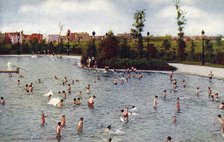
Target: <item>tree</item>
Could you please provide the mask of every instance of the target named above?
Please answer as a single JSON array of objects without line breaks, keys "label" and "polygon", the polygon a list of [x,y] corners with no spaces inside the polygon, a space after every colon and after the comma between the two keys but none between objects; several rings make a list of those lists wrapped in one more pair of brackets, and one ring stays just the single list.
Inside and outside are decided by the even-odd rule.
[{"label": "tree", "polygon": [[144,26],[145,18],[145,10],[140,10],[142,11],[136,11],[136,13],[134,15],[135,23],[131,25],[135,28],[133,28],[131,29],[131,33],[133,37],[138,39],[137,42],[139,57],[142,58],[143,52],[143,41],[142,34]]},{"label": "tree", "polygon": [[185,52],[186,44],[184,40],[184,33],[183,31],[185,23],[186,25],[186,20],[184,15],[187,13],[183,11],[180,9],[180,0],[174,0],[177,13],[177,18],[178,32],[179,30],[177,43],[178,47],[178,55],[180,60],[183,60],[185,57]]},{"label": "tree", "polygon": [[120,51],[120,57],[122,58],[126,58],[130,57],[130,47],[127,43],[127,39],[123,39],[120,43],[119,45]]},{"label": "tree", "polygon": [[58,41],[58,45],[59,47],[60,36],[64,26],[63,23],[62,25],[60,21],[58,26],[59,28]]},{"label": "tree", "polygon": [[171,45],[170,41],[168,39],[164,39],[162,45],[162,46],[166,51],[170,49]]},{"label": "tree", "polygon": [[63,53],[64,49],[63,39],[61,37],[60,42],[58,45],[58,52],[59,54]]},{"label": "tree", "polygon": [[195,51],[195,44],[193,39],[191,39],[190,52],[191,60],[195,61],[193,60],[195,60],[195,55],[194,57]]},{"label": "tree", "polygon": [[222,35],[221,35],[217,37],[216,38],[216,45],[218,46],[222,46],[222,41],[221,43]]},{"label": "tree", "polygon": [[205,52],[207,59],[208,62],[214,62],[212,61],[213,57],[213,44],[209,42],[211,41],[208,39],[206,39],[205,42],[205,46],[206,54]]},{"label": "tree", "polygon": [[100,52],[98,57],[101,59],[109,59],[113,57],[117,57],[119,49],[118,50],[119,41],[116,36],[113,36],[115,35],[111,32],[108,32],[106,38],[102,40],[100,44],[99,51]]}]

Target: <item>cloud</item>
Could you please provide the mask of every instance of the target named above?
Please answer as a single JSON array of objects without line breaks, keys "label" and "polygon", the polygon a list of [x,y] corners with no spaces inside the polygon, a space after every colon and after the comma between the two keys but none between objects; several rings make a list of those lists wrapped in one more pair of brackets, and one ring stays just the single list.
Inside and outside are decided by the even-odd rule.
[{"label": "cloud", "polygon": [[[58,34],[58,24],[60,20],[65,25],[63,33],[64,35],[68,28],[73,32],[80,32],[82,31],[91,33],[94,29],[98,35],[103,35],[109,30],[113,30],[114,33],[130,32],[131,27],[134,22],[133,16],[135,11],[138,10],[146,9],[146,19],[144,31],[144,36],[148,30],[151,34],[158,35],[164,35],[166,34],[177,35],[176,12],[173,0],[96,0],[49,0],[23,1],[11,0],[10,4],[5,2],[3,5],[4,10],[0,13],[0,17],[4,17],[0,21],[0,28],[3,32],[24,30],[24,33],[40,32],[43,33],[51,33]],[[220,6],[223,2],[216,3],[208,1],[205,3],[198,0],[185,0],[181,2],[181,8],[187,12],[186,16],[187,22],[184,31],[187,35],[198,35],[203,28],[207,34],[223,34],[221,30],[224,17],[224,12]]]},{"label": "cloud", "polygon": [[36,5],[28,4],[30,5],[23,5],[19,10],[19,12],[24,13],[37,13],[40,11],[47,12],[45,13],[52,14],[62,13],[67,14],[76,12],[79,13],[84,13],[100,11],[103,12],[110,11],[112,10],[112,6],[105,0],[99,0],[81,1],[72,1],[54,0],[46,0],[48,1],[43,1],[43,2]]}]

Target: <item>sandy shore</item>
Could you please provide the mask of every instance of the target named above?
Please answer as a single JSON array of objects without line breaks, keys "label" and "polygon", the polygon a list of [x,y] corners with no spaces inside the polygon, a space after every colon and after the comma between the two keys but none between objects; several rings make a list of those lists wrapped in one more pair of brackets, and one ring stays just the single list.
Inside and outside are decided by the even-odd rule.
[{"label": "sandy shore", "polygon": [[182,72],[181,73],[190,74],[204,76],[206,76],[206,78],[211,70],[214,75],[214,78],[224,79],[224,69],[222,68],[206,67],[206,66],[190,65],[175,63],[170,63],[168,64],[177,68],[177,71],[174,71],[178,73]]}]

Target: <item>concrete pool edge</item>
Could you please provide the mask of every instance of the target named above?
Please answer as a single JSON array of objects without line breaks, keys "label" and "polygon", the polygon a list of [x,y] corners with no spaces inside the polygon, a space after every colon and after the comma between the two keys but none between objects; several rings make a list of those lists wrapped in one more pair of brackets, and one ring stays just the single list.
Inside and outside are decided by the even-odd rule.
[{"label": "concrete pool edge", "polygon": [[209,72],[210,72],[211,70],[214,75],[214,77],[212,78],[220,79],[224,80],[224,69],[222,68],[209,67],[205,66],[193,65],[189,65],[178,63],[169,63],[170,66],[173,66],[177,68],[176,73],[182,73],[192,75],[196,75],[204,77],[208,77]]}]

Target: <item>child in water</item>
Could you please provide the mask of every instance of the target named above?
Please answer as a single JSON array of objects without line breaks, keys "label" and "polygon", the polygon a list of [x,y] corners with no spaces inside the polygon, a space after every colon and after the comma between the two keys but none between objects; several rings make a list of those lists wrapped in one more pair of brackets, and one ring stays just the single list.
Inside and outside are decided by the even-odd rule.
[{"label": "child in water", "polygon": [[46,125],[45,118],[46,117],[48,116],[45,116],[44,112],[42,112],[41,117],[41,126],[42,126]]}]

